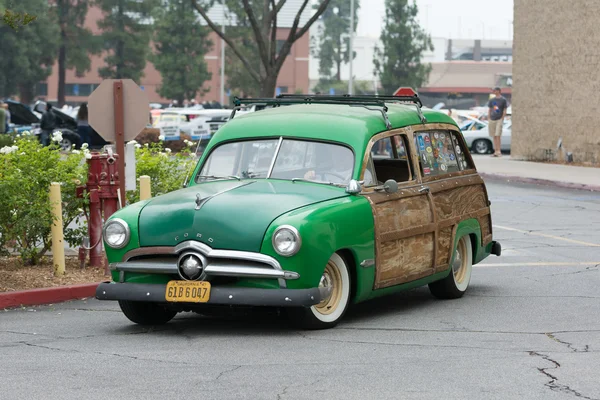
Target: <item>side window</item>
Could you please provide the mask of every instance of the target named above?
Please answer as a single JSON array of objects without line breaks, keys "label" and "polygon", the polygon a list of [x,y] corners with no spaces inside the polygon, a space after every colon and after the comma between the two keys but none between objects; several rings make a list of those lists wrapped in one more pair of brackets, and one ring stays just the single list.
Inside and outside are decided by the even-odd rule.
[{"label": "side window", "polygon": [[413,179],[414,175],[411,168],[406,136],[402,135],[396,135],[384,138],[376,141],[371,149],[370,160],[365,173],[365,184],[367,187],[367,172],[371,173],[374,172],[373,185],[381,184],[387,180],[392,179],[400,183],[409,181]]},{"label": "side window", "polygon": [[465,155],[464,147],[462,146],[461,142],[457,136],[457,132],[450,132],[456,155],[457,162],[460,169],[461,170],[473,169],[472,165]]},{"label": "side window", "polygon": [[456,172],[462,169],[458,162],[465,159],[464,153],[453,136],[454,133],[443,131],[431,131],[429,132],[419,132],[415,134],[415,144],[419,154],[419,161],[421,172],[423,177],[436,176]]}]

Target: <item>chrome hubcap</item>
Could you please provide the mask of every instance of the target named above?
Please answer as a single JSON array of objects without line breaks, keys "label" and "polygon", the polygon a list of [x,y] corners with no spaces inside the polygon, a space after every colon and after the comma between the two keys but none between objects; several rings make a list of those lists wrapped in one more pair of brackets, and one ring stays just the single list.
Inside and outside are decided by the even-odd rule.
[{"label": "chrome hubcap", "polygon": [[319,289],[321,296],[321,302],[313,307],[314,309],[321,314],[326,315],[333,313],[337,308],[342,298],[342,278],[339,269],[331,262],[329,262],[319,282]]},{"label": "chrome hubcap", "polygon": [[481,141],[480,141],[476,143],[476,148],[477,152],[482,153],[487,152],[488,150],[488,146],[485,142]]}]

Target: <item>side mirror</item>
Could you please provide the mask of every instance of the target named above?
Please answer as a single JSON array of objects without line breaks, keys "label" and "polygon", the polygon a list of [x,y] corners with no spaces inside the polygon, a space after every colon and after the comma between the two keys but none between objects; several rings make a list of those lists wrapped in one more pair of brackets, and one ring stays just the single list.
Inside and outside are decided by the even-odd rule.
[{"label": "side mirror", "polygon": [[362,189],[362,187],[359,181],[352,179],[348,184],[346,188],[346,193],[352,194],[355,195],[361,193]]},{"label": "side mirror", "polygon": [[396,181],[392,179],[388,179],[384,184],[384,185],[376,187],[375,190],[378,191],[385,191],[385,192],[390,194],[395,193],[398,191],[398,185]]},{"label": "side mirror", "polygon": [[396,181],[392,179],[388,179],[383,185],[385,192],[390,193],[396,193],[398,190],[398,185]]}]

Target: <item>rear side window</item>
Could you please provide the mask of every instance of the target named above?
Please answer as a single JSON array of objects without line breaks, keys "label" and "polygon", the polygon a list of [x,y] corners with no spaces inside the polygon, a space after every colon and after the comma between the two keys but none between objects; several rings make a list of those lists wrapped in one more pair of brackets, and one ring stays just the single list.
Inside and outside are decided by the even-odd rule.
[{"label": "rear side window", "polygon": [[457,172],[463,169],[461,161],[465,159],[463,150],[456,139],[451,132],[445,131],[431,131],[427,132],[417,132],[415,135],[415,144],[419,154],[419,163],[423,177],[435,176]]}]

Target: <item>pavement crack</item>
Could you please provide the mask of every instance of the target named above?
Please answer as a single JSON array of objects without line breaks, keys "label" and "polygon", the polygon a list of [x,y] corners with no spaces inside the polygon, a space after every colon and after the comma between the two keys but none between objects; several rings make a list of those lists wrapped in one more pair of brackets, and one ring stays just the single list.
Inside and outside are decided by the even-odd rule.
[{"label": "pavement crack", "polygon": [[283,396],[287,393],[287,389],[288,390],[290,386],[285,386],[282,391],[282,392],[277,394],[277,400],[282,400],[282,396]]},{"label": "pavement crack", "polygon": [[581,349],[580,349],[576,347],[571,343],[567,342],[556,337],[554,333],[546,333],[545,335],[552,340],[553,340],[561,344],[565,345],[571,350],[576,353],[581,352],[589,352],[589,345],[585,345],[582,351]]},{"label": "pavement crack", "polygon": [[545,385],[547,387],[551,390],[555,392],[570,394],[583,399],[594,400],[599,400],[599,399],[586,396],[579,392],[564,384],[558,383],[558,378],[547,370],[557,370],[562,366],[559,362],[551,358],[547,355],[534,351],[530,351],[527,353],[531,356],[539,357],[553,364],[553,366],[545,368],[537,367],[537,370],[543,374],[550,379]]},{"label": "pavement crack", "polygon": [[235,365],[233,368],[227,369],[219,373],[219,375],[213,380],[217,381],[218,380],[226,374],[233,372],[243,367],[243,365]]},{"label": "pavement crack", "polygon": [[492,351],[507,352],[510,350],[477,346],[469,346],[447,345],[429,344],[407,343],[397,343],[378,341],[354,340],[348,340],[325,338],[311,337],[302,333],[298,333],[302,338],[309,340],[329,342],[337,343],[358,344],[405,347],[434,348],[443,348],[464,349],[487,350]]},{"label": "pavement crack", "polygon": [[85,355],[93,354],[98,355],[116,357],[129,359],[134,360],[154,362],[172,364],[183,365],[200,366],[201,364],[178,361],[144,358],[133,356],[125,355],[117,353],[110,353],[95,351],[83,351],[72,349],[64,349],[27,342],[21,342],[21,344],[32,347],[40,348],[58,352],[69,353],[73,353]]}]

